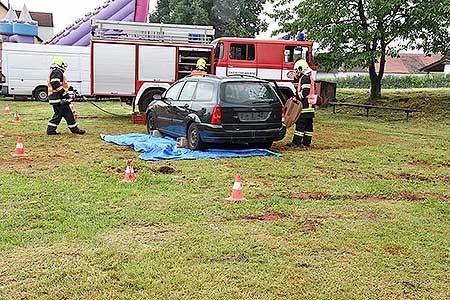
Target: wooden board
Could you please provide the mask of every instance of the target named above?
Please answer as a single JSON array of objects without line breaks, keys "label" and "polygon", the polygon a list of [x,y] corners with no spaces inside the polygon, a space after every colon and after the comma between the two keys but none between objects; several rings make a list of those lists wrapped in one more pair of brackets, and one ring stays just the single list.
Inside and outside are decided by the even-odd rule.
[{"label": "wooden board", "polygon": [[299,117],[303,107],[301,101],[300,101],[295,97],[290,97],[292,98],[288,99],[285,105],[285,123],[287,128],[289,128],[296,123]]}]

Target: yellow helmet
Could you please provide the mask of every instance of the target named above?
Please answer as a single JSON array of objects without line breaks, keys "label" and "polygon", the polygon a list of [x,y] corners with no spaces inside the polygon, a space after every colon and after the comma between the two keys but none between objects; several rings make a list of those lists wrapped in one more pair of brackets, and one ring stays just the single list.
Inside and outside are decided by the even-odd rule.
[{"label": "yellow helmet", "polygon": [[66,70],[68,66],[61,57],[55,57],[52,62],[52,67],[56,67],[64,71]]},{"label": "yellow helmet", "polygon": [[206,68],[207,64],[207,63],[205,59],[201,58],[197,60],[196,68],[197,70],[201,70],[206,71],[207,67]]},{"label": "yellow helmet", "polygon": [[294,70],[295,70],[300,73],[304,72],[305,70],[309,68],[309,66],[305,59],[301,59],[297,61],[294,66]]}]

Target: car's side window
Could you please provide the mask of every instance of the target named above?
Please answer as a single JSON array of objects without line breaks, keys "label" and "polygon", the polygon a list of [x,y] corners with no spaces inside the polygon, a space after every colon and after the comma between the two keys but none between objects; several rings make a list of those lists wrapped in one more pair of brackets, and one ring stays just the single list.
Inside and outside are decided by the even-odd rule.
[{"label": "car's side window", "polygon": [[197,81],[187,81],[180,95],[179,100],[182,101],[191,101],[193,98],[195,90],[197,86]]},{"label": "car's side window", "polygon": [[184,83],[185,82],[179,82],[174,85],[166,92],[165,97],[166,99],[170,99],[170,100],[174,101],[178,100],[178,96],[182,87],[183,87]]},{"label": "car's side window", "polygon": [[214,95],[215,87],[213,83],[207,82],[199,82],[197,86],[196,92],[195,94],[194,101],[201,101],[203,102],[210,101],[214,100]]}]

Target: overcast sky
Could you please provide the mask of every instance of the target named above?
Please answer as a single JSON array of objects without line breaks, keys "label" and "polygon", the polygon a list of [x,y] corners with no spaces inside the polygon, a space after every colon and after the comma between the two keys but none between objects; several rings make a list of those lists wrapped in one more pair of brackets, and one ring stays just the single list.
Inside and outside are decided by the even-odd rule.
[{"label": "overcast sky", "polygon": [[[9,0],[14,9],[21,10],[25,3],[30,11],[45,12],[49,12],[53,13],[55,29],[55,33],[59,32],[79,18],[84,16],[86,13],[90,12],[105,2],[105,0]],[[150,0],[150,10],[154,9],[157,1],[155,0]],[[265,33],[260,36],[266,38],[270,37],[270,33]],[[0,0],[7,6],[8,0]],[[269,27],[272,30],[277,27],[273,24]]]}]

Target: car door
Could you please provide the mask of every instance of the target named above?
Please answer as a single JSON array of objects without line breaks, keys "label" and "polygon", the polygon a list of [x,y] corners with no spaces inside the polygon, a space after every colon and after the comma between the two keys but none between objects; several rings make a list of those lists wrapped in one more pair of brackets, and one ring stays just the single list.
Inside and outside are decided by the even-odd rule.
[{"label": "car door", "polygon": [[185,120],[187,116],[191,113],[191,105],[194,93],[196,89],[198,80],[190,80],[185,83],[182,89],[178,100],[173,102],[171,109],[172,123],[174,133],[178,136],[186,136]]},{"label": "car door", "polygon": [[202,123],[210,123],[211,115],[218,100],[217,97],[217,85],[212,82],[206,81],[201,81],[197,84],[197,88],[193,98],[191,106],[191,110],[197,115]]},{"label": "car door", "polygon": [[157,107],[156,125],[159,130],[165,133],[173,135],[175,134],[174,129],[172,125],[172,117],[173,105],[176,105],[176,101],[177,101],[181,90],[185,82],[183,81],[175,84],[171,87],[163,94],[162,99]]}]

